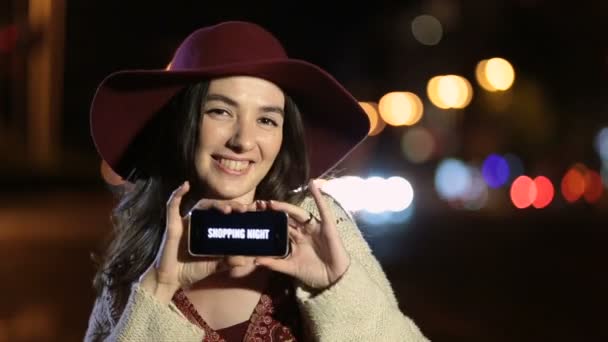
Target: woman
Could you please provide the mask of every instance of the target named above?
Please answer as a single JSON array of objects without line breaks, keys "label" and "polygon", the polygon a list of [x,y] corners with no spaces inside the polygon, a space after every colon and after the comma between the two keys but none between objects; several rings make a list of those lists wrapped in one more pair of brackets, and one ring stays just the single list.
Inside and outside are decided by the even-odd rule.
[{"label": "woman", "polygon": [[[127,181],[113,215],[116,232],[95,278],[98,295],[90,320],[85,340],[202,341],[387,340],[426,341],[414,323],[400,312],[390,284],[350,216],[330,197],[322,194],[308,176],[321,177],[363,140],[370,124],[356,101],[330,74],[307,62],[288,58],[278,40],[263,28],[247,22],[227,22],[194,31],[178,48],[167,70],[117,72],[102,82],[93,101],[91,111],[91,128],[96,147],[104,161]],[[282,211],[288,214],[291,253],[285,258],[230,256],[223,258],[196,258],[188,255],[184,244],[189,211],[194,208],[215,208],[225,213],[264,210]]]}]

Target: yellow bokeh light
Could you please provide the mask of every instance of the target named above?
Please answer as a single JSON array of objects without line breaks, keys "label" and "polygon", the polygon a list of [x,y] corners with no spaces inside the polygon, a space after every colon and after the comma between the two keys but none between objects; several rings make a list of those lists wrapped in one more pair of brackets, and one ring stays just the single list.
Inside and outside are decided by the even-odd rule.
[{"label": "yellow bokeh light", "polygon": [[383,130],[386,125],[387,124],[383,121],[378,112],[378,104],[371,102],[359,102],[360,106],[364,109],[365,113],[367,114],[370,121],[370,130],[368,134],[370,136],[374,136],[378,134]]},{"label": "yellow bokeh light", "polygon": [[515,75],[514,70],[512,66],[507,60],[500,58],[493,58],[488,60],[486,66],[486,76],[489,83],[495,88],[503,91],[509,89],[512,85],[514,81]]},{"label": "yellow bokeh light", "polygon": [[460,83],[458,79],[452,75],[448,75],[440,78],[437,86],[438,94],[442,102],[443,103],[450,108],[456,107],[462,100],[461,90]]},{"label": "yellow bokeh light", "polygon": [[460,109],[467,106],[471,102],[473,91],[470,83],[465,77],[455,75],[434,76],[429,82],[427,87],[427,91],[432,102],[441,109],[454,108]]},{"label": "yellow bokeh light", "polygon": [[503,91],[508,89],[513,85],[515,77],[515,71],[511,64],[503,58],[496,57],[479,62],[476,68],[476,77],[479,84],[485,89],[492,92],[499,91]]},{"label": "yellow bokeh light", "polygon": [[383,95],[379,102],[379,112],[382,119],[388,124],[394,126],[398,126],[411,125],[419,120],[422,115],[423,108],[420,99],[414,94],[407,92],[391,92]]},{"label": "yellow bokeh light", "polygon": [[427,84],[427,95],[432,103],[439,108],[443,109],[447,109],[450,107],[445,104],[442,101],[439,95],[438,89],[438,85],[439,81],[443,76],[436,76],[432,78],[431,78]]},{"label": "yellow bokeh light", "polygon": [[467,107],[470,103],[472,99],[473,95],[473,90],[470,82],[465,78],[461,76],[455,75],[454,75],[459,81],[459,86],[462,96],[461,100],[459,104],[456,108],[463,108]]},{"label": "yellow bokeh light", "polygon": [[489,60],[482,60],[477,64],[475,72],[476,79],[480,86],[485,90],[493,92],[497,90],[488,80],[486,74],[486,69],[487,61]]},{"label": "yellow bokeh light", "polygon": [[423,104],[421,100],[416,94],[409,92],[404,92],[404,95],[409,98],[409,100],[413,107],[412,108],[413,114],[405,124],[406,125],[411,126],[415,124],[422,118],[423,112]]}]

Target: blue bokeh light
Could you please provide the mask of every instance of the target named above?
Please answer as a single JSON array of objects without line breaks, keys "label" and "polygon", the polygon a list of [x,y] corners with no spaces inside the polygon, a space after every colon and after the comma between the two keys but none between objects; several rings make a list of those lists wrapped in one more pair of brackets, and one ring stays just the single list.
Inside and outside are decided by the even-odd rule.
[{"label": "blue bokeh light", "polygon": [[492,188],[498,188],[506,184],[509,178],[509,167],[508,163],[506,159],[496,154],[490,154],[484,161],[482,167],[482,174],[483,178],[488,185]]}]

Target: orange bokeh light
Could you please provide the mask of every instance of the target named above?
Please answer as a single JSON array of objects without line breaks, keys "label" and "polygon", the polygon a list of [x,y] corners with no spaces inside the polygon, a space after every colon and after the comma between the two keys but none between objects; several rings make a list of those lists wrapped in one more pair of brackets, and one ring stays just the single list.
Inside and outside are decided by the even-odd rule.
[{"label": "orange bokeh light", "polygon": [[597,172],[593,170],[587,170],[585,177],[585,190],[583,195],[585,199],[588,203],[595,203],[600,199],[603,192],[603,186],[602,179],[601,175]]},{"label": "orange bokeh light", "polygon": [[561,185],[562,194],[567,201],[571,203],[576,201],[582,197],[589,203],[595,203],[600,199],[603,193],[603,185],[602,176],[596,171],[588,169],[584,164],[578,163],[570,168],[563,177]]},{"label": "orange bokeh light", "polygon": [[577,201],[585,193],[586,185],[585,173],[586,169],[576,166],[569,169],[564,176],[561,183],[561,188],[562,194],[566,201],[571,203]]},{"label": "orange bokeh light", "polygon": [[379,114],[378,109],[378,104],[371,102],[360,102],[360,105],[364,110],[368,117],[370,121],[370,129],[368,133],[369,136],[374,136],[378,134],[385,128],[386,124],[382,119]]}]

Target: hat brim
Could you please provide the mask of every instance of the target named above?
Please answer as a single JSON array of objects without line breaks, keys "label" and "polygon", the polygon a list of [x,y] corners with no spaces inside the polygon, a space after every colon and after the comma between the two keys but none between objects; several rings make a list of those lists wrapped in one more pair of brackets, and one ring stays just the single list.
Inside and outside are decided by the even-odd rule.
[{"label": "hat brim", "polygon": [[355,98],[338,82],[330,75],[319,67],[305,61],[292,59],[282,59],[250,63],[231,64],[213,68],[190,70],[133,70],[116,72],[104,79],[98,88],[92,102],[90,116],[91,133],[96,148],[100,155],[114,171],[126,179],[132,167],[128,160],[124,160],[126,150],[148,121],[184,86],[200,81],[229,76],[253,76],[272,81],[293,98],[302,113],[312,177],[320,177],[344,159],[369,133],[369,121],[365,113]]}]

